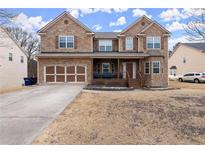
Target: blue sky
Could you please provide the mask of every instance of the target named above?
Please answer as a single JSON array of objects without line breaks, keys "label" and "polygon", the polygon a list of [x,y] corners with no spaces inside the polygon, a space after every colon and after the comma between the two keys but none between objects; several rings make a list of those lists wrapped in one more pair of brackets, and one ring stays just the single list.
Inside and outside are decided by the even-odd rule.
[{"label": "blue sky", "polygon": [[69,11],[75,17],[86,25],[94,31],[103,31],[107,32],[111,31],[118,31],[122,30],[142,15],[146,15],[153,20],[155,20],[166,28],[171,31],[172,35],[169,41],[169,48],[171,49],[174,44],[180,41],[183,42],[187,42],[186,38],[186,34],[183,28],[187,22],[188,22],[192,15],[191,13],[192,9],[163,9],[156,8],[138,9],[134,8],[130,9],[123,8],[119,9],[118,8],[110,9],[109,8],[103,9],[91,9],[87,8],[75,9],[57,9],[39,8],[35,9],[26,8],[22,9],[8,9],[20,15],[15,19],[16,24],[21,26],[25,29],[29,31],[35,32],[47,23],[64,11]]}]

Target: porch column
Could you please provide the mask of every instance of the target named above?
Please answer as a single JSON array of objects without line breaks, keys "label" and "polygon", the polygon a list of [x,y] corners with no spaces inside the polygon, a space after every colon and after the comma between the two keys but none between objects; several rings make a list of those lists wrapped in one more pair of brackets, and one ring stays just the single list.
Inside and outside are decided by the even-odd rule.
[{"label": "porch column", "polygon": [[126,79],[126,63],[125,62],[121,63],[123,64],[123,79]]},{"label": "porch column", "polygon": [[135,79],[136,79],[136,62],[131,63],[133,64],[133,71],[132,69],[133,74],[132,78]]},{"label": "porch column", "polygon": [[118,68],[117,77],[119,80],[120,74],[120,67],[119,62],[119,58],[117,59],[118,61],[117,63],[118,67],[117,65]]},{"label": "porch column", "polygon": [[89,72],[91,72],[90,76],[91,74],[91,79],[90,77],[91,81],[93,80],[94,72],[93,73],[94,66],[93,68],[94,59],[91,59],[91,69],[90,67],[91,71]]}]

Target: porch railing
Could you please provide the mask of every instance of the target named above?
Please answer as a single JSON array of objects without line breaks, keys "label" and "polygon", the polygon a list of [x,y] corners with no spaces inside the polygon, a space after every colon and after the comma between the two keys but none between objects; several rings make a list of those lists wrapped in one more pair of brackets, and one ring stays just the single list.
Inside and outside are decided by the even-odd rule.
[{"label": "porch railing", "polygon": [[102,72],[104,73],[98,72],[94,72],[93,74],[93,78],[96,79],[114,79],[112,78],[117,79],[119,79],[117,78],[122,79],[123,77],[123,75],[120,71],[119,76],[117,72],[112,73],[110,72]]}]

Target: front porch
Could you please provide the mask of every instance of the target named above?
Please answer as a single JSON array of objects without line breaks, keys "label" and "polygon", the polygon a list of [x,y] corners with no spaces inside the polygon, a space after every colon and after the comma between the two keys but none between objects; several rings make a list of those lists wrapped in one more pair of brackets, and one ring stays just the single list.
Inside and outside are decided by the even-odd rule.
[{"label": "front porch", "polygon": [[140,59],[118,59],[120,58],[111,59],[105,58],[107,59],[96,58],[94,59],[93,60],[93,77],[92,84],[95,85],[100,85],[116,87],[130,87],[139,88],[143,87],[142,67],[142,60]]}]

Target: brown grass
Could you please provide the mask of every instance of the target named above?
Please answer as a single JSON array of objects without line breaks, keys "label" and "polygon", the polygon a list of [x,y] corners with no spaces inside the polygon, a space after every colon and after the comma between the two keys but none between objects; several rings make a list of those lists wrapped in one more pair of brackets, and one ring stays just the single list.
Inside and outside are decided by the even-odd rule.
[{"label": "brown grass", "polygon": [[63,112],[48,128],[43,131],[41,135],[34,140],[33,144],[205,144],[205,90],[181,89],[181,90],[159,91],[147,91],[139,90],[123,92],[106,91],[100,92],[84,92],[70,105]]},{"label": "brown grass", "polygon": [[26,89],[30,88],[32,87],[24,86],[20,86],[20,87],[6,88],[0,91],[0,95],[1,94],[12,92]]},{"label": "brown grass", "polygon": [[198,83],[200,84],[194,83],[185,82],[173,81],[169,81],[169,86],[172,87],[177,88],[192,89],[196,89],[205,90],[205,83]]}]

